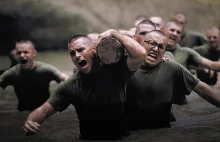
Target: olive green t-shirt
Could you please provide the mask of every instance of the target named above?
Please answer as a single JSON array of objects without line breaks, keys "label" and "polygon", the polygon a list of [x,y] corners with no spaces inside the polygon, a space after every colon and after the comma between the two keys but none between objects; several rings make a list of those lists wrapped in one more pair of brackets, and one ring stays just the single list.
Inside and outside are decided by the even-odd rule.
[{"label": "olive green t-shirt", "polygon": [[170,51],[166,51],[164,55],[164,57],[167,57],[168,59],[175,60],[174,56]]},{"label": "olive green t-shirt", "polygon": [[176,44],[176,46],[175,50],[169,52],[172,52],[174,56],[176,62],[180,63],[182,65],[186,68],[188,68],[188,66],[199,66],[197,65],[201,64],[202,59],[203,57],[195,51],[192,49],[185,47],[180,47],[179,44]]},{"label": "olive green t-shirt", "polygon": [[95,139],[93,140],[102,139],[113,139],[121,137],[125,131],[124,122],[125,124],[124,107],[124,103],[126,98],[125,94],[125,90],[127,83],[129,79],[133,73],[127,68],[126,57],[121,60],[115,64],[109,65],[103,64],[99,71],[95,73],[91,74],[85,74],[80,71],[78,71],[75,75],[70,77],[65,83],[59,86],[55,92],[55,94],[50,97],[48,101],[57,111],[62,111],[67,108],[70,104],[74,105],[76,111],[79,119],[80,129],[80,134],[83,139]]},{"label": "olive green t-shirt", "polygon": [[[202,56],[212,61],[218,61],[220,58],[220,51],[215,49],[213,49],[207,44],[204,45],[195,47],[193,49],[197,52]],[[210,85],[215,85],[217,80],[217,73],[216,70],[211,78],[210,72],[206,72],[203,70],[198,70],[197,73],[197,77],[202,81]]]},{"label": "olive green t-shirt", "polygon": [[181,65],[173,61],[170,60],[166,62],[162,62],[157,65],[153,67],[141,67],[132,77],[127,87],[127,93],[126,108],[128,116],[129,122],[128,124],[130,129],[151,128],[157,128],[170,127],[169,115],[172,103],[179,104],[184,104],[186,94],[188,95],[197,84],[198,84],[199,80],[193,76],[190,72]]},{"label": "olive green t-shirt", "polygon": [[61,73],[60,71],[51,65],[41,62],[36,61],[36,66],[31,70],[23,70],[20,68],[20,64],[17,65],[5,71],[0,77],[0,85],[3,89],[7,87],[8,85],[12,85],[13,86],[18,99],[18,109],[19,111],[26,110],[33,110],[42,105],[49,97],[50,96],[49,91],[49,85],[52,80],[55,80],[58,84],[61,80],[59,78]]},{"label": "olive green t-shirt", "polygon": [[182,36],[180,41],[179,42],[180,46],[182,47],[186,47],[193,48],[195,46],[199,46],[207,43],[206,38],[205,40],[205,36],[198,32],[186,31],[187,32],[183,35]]}]

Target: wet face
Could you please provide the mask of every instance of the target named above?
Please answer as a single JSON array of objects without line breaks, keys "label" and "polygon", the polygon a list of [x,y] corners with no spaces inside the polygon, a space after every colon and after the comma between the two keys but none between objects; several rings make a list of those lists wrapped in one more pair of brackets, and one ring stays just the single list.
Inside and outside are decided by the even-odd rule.
[{"label": "wet face", "polygon": [[32,46],[31,44],[25,43],[19,43],[17,44],[16,45],[16,51],[18,59],[19,62],[22,69],[31,69],[35,66],[34,59],[35,55],[36,57],[36,51]]},{"label": "wet face", "polygon": [[88,39],[82,37],[70,43],[69,42],[68,48],[70,55],[75,66],[81,71],[86,74],[90,73],[92,69],[93,63],[94,54],[93,47],[93,42]]},{"label": "wet face", "polygon": [[174,49],[176,44],[180,41],[182,32],[182,28],[181,26],[174,23],[169,23],[164,27],[163,31],[166,36],[168,40],[168,43],[167,50],[172,50]]},{"label": "wet face", "polygon": [[148,32],[153,31],[151,30],[155,30],[155,27],[151,25],[146,24],[142,24],[138,26],[137,25],[135,36],[136,41],[141,44],[143,43],[144,38]]},{"label": "wet face", "polygon": [[161,62],[166,49],[167,39],[166,37],[156,32],[149,33],[144,40],[144,46],[147,51],[148,54],[147,55],[145,58],[145,60],[144,64],[145,64],[149,65],[154,66]]},{"label": "wet face", "polygon": [[219,33],[220,35],[219,31],[215,30],[209,30],[211,31],[207,31],[207,38],[209,46],[213,49],[216,49],[220,44],[220,37]]}]

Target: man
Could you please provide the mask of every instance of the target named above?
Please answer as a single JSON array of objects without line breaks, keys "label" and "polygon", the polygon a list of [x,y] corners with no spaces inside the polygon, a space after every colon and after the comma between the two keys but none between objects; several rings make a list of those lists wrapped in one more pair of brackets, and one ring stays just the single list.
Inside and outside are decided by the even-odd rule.
[{"label": "man", "polygon": [[158,26],[161,31],[165,25],[165,22],[163,18],[159,16],[152,16],[148,19],[151,21],[156,25]]},{"label": "man", "polygon": [[119,139],[125,132],[124,120],[125,118],[124,114],[125,90],[127,83],[130,77],[140,66],[146,54],[146,50],[133,39],[118,32],[118,31],[111,29],[99,35],[98,44],[102,38],[109,37],[114,37],[122,43],[127,50],[128,56],[124,56],[119,62],[111,65],[100,64],[96,57],[95,51],[93,50],[94,44],[87,36],[74,36],[69,42],[68,49],[73,62],[80,71],[74,76],[72,76],[56,90],[55,94],[50,97],[48,101],[29,115],[24,125],[24,130],[26,135],[36,134],[39,130],[40,124],[48,117],[58,111],[61,111],[67,108],[70,104],[74,105],[79,119],[80,135],[81,139],[97,140],[112,139]]},{"label": "man", "polygon": [[181,65],[171,60],[165,62],[161,61],[165,52],[167,43],[167,39],[165,35],[161,31],[155,30],[146,34],[144,40],[141,44],[144,46],[148,53],[140,69],[135,72],[130,81],[127,87],[127,95],[126,106],[128,122],[129,129],[135,129],[158,128],[163,128],[170,127],[170,110],[173,102],[178,102],[185,94],[189,94],[192,90],[205,99],[209,102],[218,107],[220,107],[220,97],[216,95],[208,85],[202,82],[197,79]]},{"label": "man", "polygon": [[[190,31],[186,30],[186,26],[187,22],[186,16],[185,14],[181,12],[176,12],[173,18],[173,19],[181,24],[183,28],[182,33],[181,39],[180,39],[179,43],[181,47],[185,47],[192,48],[195,46],[199,46],[204,44],[206,43],[206,39],[205,38],[201,33],[197,32]],[[190,72],[196,76],[197,76],[197,70],[190,66],[189,65],[188,69]]]},{"label": "man", "polygon": [[193,48],[194,46],[198,46],[202,45],[206,43],[206,39],[205,38],[202,34],[197,32],[193,32],[186,30],[186,26],[187,22],[186,16],[185,14],[181,12],[176,12],[173,18],[173,19],[181,24],[183,28],[182,31],[181,39],[180,39],[179,43],[181,47],[186,47]]},{"label": "man", "polygon": [[133,23],[133,26],[130,30],[129,28],[129,32],[133,33],[134,34],[137,26],[141,21],[146,20],[147,20],[147,16],[145,15],[138,15],[135,19]]},{"label": "man", "polygon": [[[137,25],[134,37],[135,39],[138,43],[142,43],[146,34],[151,31],[154,30],[156,30],[156,26],[155,25],[152,21],[148,20],[144,20],[142,21]],[[172,52],[166,51],[164,56],[170,59],[175,60],[173,54],[171,53]]]},{"label": "man", "polygon": [[49,86],[50,82],[54,80],[58,83],[61,81],[65,81],[68,77],[67,75],[61,72],[57,69],[51,65],[41,62],[35,61],[34,58],[36,56],[37,52],[34,45],[31,41],[27,40],[23,41],[21,41],[16,43],[16,47],[15,47],[19,63],[15,66],[5,71],[0,77],[0,86],[4,89],[9,85],[13,86],[18,99],[18,108],[17,106],[18,111],[22,111],[26,110],[31,111],[37,108],[43,104],[49,97],[50,95],[49,90]]},{"label": "man", "polygon": [[[192,48],[196,51],[202,56],[213,61],[219,61],[220,55],[220,32],[218,28],[214,26],[210,28],[209,28],[206,33],[208,43],[204,45]],[[217,72],[214,72],[214,75],[211,74],[212,71],[207,69],[201,68],[197,72],[197,77],[202,81],[210,85],[215,85],[216,87],[220,87],[220,76],[217,75]]]},{"label": "man", "polygon": [[[167,51],[169,51],[173,53],[175,60],[175,61],[179,63],[185,67],[192,66],[198,67],[199,66],[214,70],[219,71],[220,69],[220,62],[215,62],[207,59],[201,56],[195,51],[192,49],[186,47],[182,49],[178,43],[181,37],[183,28],[182,27],[178,22],[174,21],[169,21],[165,26],[163,30],[163,31],[168,39],[167,46]],[[185,96],[183,99],[182,105],[183,104],[187,103]]]}]

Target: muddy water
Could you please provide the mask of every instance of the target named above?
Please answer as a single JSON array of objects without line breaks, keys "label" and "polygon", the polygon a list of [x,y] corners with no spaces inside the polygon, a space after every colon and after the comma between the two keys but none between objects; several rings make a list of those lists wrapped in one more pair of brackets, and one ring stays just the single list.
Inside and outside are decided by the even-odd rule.
[{"label": "muddy water", "polygon": [[[196,94],[193,91],[188,98],[189,104],[181,106],[175,105],[173,107],[173,112],[176,117],[177,121],[172,123],[172,128],[150,130],[146,130],[132,131],[130,135],[122,140],[120,141],[139,142],[146,142],[144,141],[158,142],[220,142],[220,113],[219,109],[205,101]],[[18,112],[16,109],[17,105],[17,101],[12,88],[10,86],[5,90],[0,89],[0,142],[6,142],[10,141],[15,142],[60,142],[81,141],[78,139],[79,131],[78,124],[78,120],[75,112],[74,107],[70,106],[64,112],[56,114],[48,119],[43,123],[42,128],[39,134],[34,136],[24,136],[22,129],[22,125],[26,119],[29,112]],[[52,83],[51,86],[51,91],[52,93],[58,84]],[[65,72],[70,73],[72,66],[70,66],[65,68]],[[65,65],[67,63],[61,63],[57,64],[53,64],[58,66],[57,67]],[[65,58],[59,54],[63,62],[66,61],[66,56]],[[220,91],[216,89],[212,89],[216,92],[220,95]],[[42,59],[48,59],[41,55]],[[50,63],[50,60],[46,61]]]}]

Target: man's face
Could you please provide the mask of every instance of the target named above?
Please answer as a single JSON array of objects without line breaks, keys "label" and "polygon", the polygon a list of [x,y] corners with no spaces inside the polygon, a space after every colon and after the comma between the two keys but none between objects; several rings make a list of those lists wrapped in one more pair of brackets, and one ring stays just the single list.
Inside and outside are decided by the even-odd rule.
[{"label": "man's face", "polygon": [[185,31],[186,23],[186,17],[182,15],[176,15],[174,18],[176,21],[180,23],[183,28],[183,31]]},{"label": "man's face", "polygon": [[161,29],[163,29],[164,25],[161,18],[159,17],[151,17],[149,20],[151,21]]},{"label": "man's face", "polygon": [[150,35],[149,34],[146,38],[145,36],[144,42],[144,46],[147,51],[148,54],[147,55],[145,58],[145,64],[147,64],[153,66],[157,65],[162,59],[166,49],[167,40],[166,37],[163,36],[158,33],[154,32],[153,33],[149,33]]},{"label": "man's face", "polygon": [[163,31],[166,36],[168,40],[168,45],[167,49],[169,49],[167,50],[175,48],[175,45],[180,41],[182,32],[182,28],[181,26],[174,23],[169,23],[169,24],[165,26]]},{"label": "man's face", "polygon": [[219,31],[209,30],[211,31],[207,31],[207,38],[209,46],[213,49],[215,49],[219,46],[220,42],[220,38]]},{"label": "man's face", "polygon": [[32,69],[34,66],[34,58],[36,55],[36,51],[32,46],[31,44],[25,43],[18,43],[20,44],[16,44],[16,51],[19,63],[20,63],[22,69]]},{"label": "man's face", "polygon": [[153,30],[155,30],[155,27],[151,25],[146,24],[142,24],[138,26],[137,25],[135,36],[136,41],[140,44],[142,44],[145,36],[147,33]]},{"label": "man's face", "polygon": [[86,74],[90,73],[92,69],[94,53],[93,50],[93,43],[89,40],[85,38],[81,37],[83,38],[80,38],[71,43],[69,43],[68,48],[70,55],[75,66],[84,73]]}]

